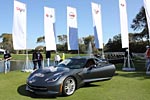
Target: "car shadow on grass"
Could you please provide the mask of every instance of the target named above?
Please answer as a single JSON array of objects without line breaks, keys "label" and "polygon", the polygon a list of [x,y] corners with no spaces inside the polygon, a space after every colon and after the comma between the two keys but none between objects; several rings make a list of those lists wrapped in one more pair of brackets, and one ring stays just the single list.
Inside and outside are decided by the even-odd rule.
[{"label": "car shadow on grass", "polygon": [[19,86],[17,90],[17,91],[20,95],[33,98],[36,98],[41,99],[39,98],[44,99],[51,98],[52,99],[56,99],[56,96],[52,96],[44,95],[37,95],[28,91],[26,91],[26,84],[22,84],[24,85]]},{"label": "car shadow on grass", "polygon": [[[26,91],[26,84],[22,84],[24,85],[19,86],[17,90],[17,91],[20,95],[33,98],[42,99],[48,99],[48,98],[52,99],[56,99],[58,97],[66,97],[61,95],[59,96],[55,96],[41,95],[37,95],[28,91]],[[83,86],[79,88],[92,88],[90,87],[94,88],[92,87],[97,87],[101,86],[96,84],[90,83],[88,84],[86,84]],[[77,90],[78,90],[78,89],[77,88]]]}]

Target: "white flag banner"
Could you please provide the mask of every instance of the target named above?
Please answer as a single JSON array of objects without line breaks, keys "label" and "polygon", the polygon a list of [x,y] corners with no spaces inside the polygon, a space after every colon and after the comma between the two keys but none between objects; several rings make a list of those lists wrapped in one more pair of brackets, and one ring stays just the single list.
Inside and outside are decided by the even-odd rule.
[{"label": "white flag banner", "polygon": [[13,27],[12,31],[13,37],[13,46],[15,50],[25,50],[26,48],[26,11],[27,13],[26,9],[26,5],[23,3],[16,1],[14,1],[14,10],[13,23]]},{"label": "white flag banner", "polygon": [[144,6],[146,14],[147,21],[149,33],[149,38],[150,36],[150,0],[144,0]]},{"label": "white flag banner", "polygon": [[67,28],[68,42],[68,50],[78,50],[78,34],[77,21],[77,17],[76,8],[68,7],[67,8]]},{"label": "white flag banner", "polygon": [[119,0],[120,15],[120,19],[121,29],[121,36],[122,44],[122,48],[129,48],[129,41],[128,28],[128,23],[127,14],[126,5],[126,1],[124,0]]},{"label": "white flag banner", "polygon": [[91,2],[92,9],[93,21],[94,35],[96,48],[100,48],[103,49],[103,40],[102,31],[102,27],[101,12],[101,8],[100,4],[92,3]]},{"label": "white flag banner", "polygon": [[53,8],[44,7],[44,29],[45,37],[46,49],[47,51],[52,50],[56,50],[56,46],[55,31],[55,9]]}]

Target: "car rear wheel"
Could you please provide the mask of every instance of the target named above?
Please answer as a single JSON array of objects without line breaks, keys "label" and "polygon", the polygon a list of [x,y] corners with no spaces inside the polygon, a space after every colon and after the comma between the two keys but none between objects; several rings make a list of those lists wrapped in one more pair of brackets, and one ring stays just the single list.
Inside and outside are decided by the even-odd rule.
[{"label": "car rear wheel", "polygon": [[72,95],[75,91],[76,87],[76,83],[74,79],[75,78],[69,77],[65,79],[63,86],[63,94],[66,96]]}]

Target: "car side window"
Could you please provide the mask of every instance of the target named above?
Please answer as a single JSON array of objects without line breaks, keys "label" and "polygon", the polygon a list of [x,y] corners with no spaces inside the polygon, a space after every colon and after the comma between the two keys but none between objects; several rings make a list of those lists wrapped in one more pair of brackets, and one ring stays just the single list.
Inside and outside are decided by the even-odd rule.
[{"label": "car side window", "polygon": [[103,67],[108,64],[108,63],[109,62],[98,59],[94,59],[96,63],[97,66],[102,67]]},{"label": "car side window", "polygon": [[85,67],[87,68],[93,65],[95,65],[95,64],[94,60],[90,59],[89,59],[86,64]]}]

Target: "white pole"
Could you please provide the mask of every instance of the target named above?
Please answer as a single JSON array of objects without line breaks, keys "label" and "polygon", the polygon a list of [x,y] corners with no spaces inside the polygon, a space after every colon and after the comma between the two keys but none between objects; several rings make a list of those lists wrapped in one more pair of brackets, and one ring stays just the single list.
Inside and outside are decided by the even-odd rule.
[{"label": "white pole", "polygon": [[105,59],[104,50],[102,48],[102,59]]},{"label": "white pole", "polygon": [[42,68],[44,68],[44,58],[43,60],[42,63],[43,61]]},{"label": "white pole", "polygon": [[25,65],[26,69],[30,69],[28,67],[28,59],[29,61],[28,54],[28,50],[26,48],[26,67]]},{"label": "white pole", "polygon": [[50,64],[50,58],[47,58],[47,65],[49,68]]},{"label": "white pole", "polygon": [[130,69],[131,68],[130,63],[130,59],[129,48],[128,49],[128,57],[127,55],[128,59],[128,68]]},{"label": "white pole", "polygon": [[[128,50],[127,55],[128,56],[124,57],[124,62],[123,69],[121,70],[130,71],[134,71],[135,69],[134,65],[131,58],[129,48],[126,50]],[[127,65],[126,63],[127,61]],[[132,67],[131,65],[132,63]]]}]

